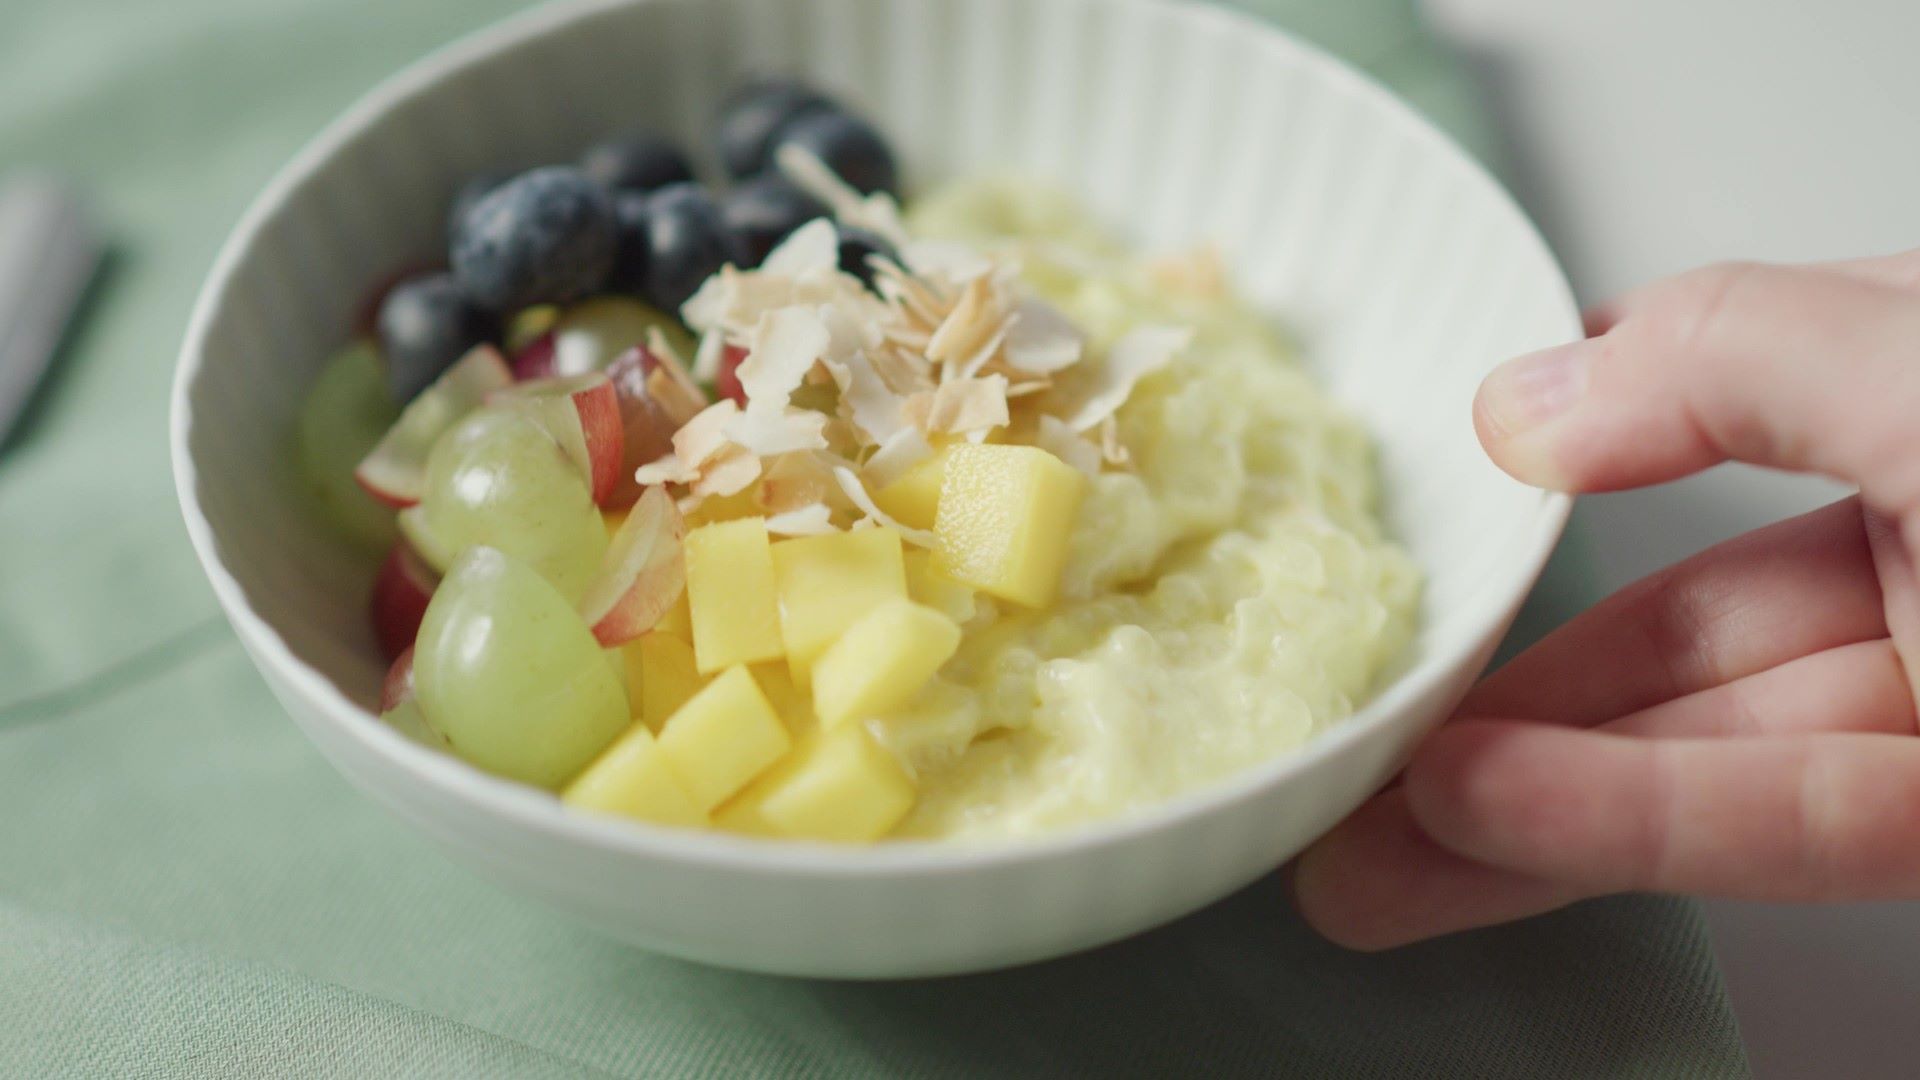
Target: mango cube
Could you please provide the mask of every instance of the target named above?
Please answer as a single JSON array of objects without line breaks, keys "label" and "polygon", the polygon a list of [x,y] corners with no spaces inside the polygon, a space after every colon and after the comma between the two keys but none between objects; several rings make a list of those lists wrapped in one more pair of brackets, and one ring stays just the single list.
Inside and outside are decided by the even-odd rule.
[{"label": "mango cube", "polygon": [[813,663],[853,622],[887,600],[904,599],[907,594],[901,537],[891,528],[872,528],[783,540],[771,546],[784,648],[797,685],[807,685]]},{"label": "mango cube", "polygon": [[1050,605],[1056,594],[1072,528],[1085,487],[1084,475],[1045,451],[1024,445],[955,445],[948,454],[934,531],[937,542],[936,568],[947,577],[1015,603],[1038,608]]},{"label": "mango cube", "polygon": [[683,544],[693,646],[699,671],[706,675],[735,665],[780,658],[784,655],[770,543],[762,517],[751,517],[702,526],[689,532]]},{"label": "mango cube", "polygon": [[661,753],[701,810],[712,810],[785,754],[793,742],[783,723],[745,666],[734,666],[699,691],[666,721],[657,740]]},{"label": "mango cube", "polygon": [[635,724],[596,758],[560,795],[567,805],[664,824],[692,827],[704,825],[708,816],[695,802],[665,759],[654,736],[643,724]]},{"label": "mango cube", "polygon": [[679,637],[683,642],[692,643],[692,632],[689,597],[687,592],[683,589],[674,605],[666,612],[654,626],[654,630],[667,632]]},{"label": "mango cube", "polygon": [[819,726],[818,721],[814,714],[810,694],[796,685],[787,666],[779,663],[764,663],[751,666],[749,670],[781,720],[796,738]]},{"label": "mango cube", "polygon": [[875,505],[908,528],[929,529],[934,527],[943,484],[946,463],[953,447],[947,447],[936,451],[933,455],[918,463],[897,479],[873,493]]},{"label": "mango cube", "polygon": [[874,609],[855,623],[816,661],[813,671],[813,696],[815,712],[824,728],[834,728],[849,721],[871,717],[906,704],[956,651],[962,637],[959,626],[940,612],[905,600],[894,600]]},{"label": "mango cube", "polygon": [[740,831],[830,842],[857,843],[875,841],[892,829],[911,809],[916,795],[914,784],[898,762],[858,724],[809,735],[784,759],[725,809],[725,822]]},{"label": "mango cube", "polygon": [[905,553],[904,564],[909,599],[939,611],[958,623],[964,623],[974,617],[976,605],[975,590],[948,578],[934,567],[932,552],[916,549]]},{"label": "mango cube", "polygon": [[704,685],[705,680],[698,672],[692,648],[679,636],[656,629],[623,646],[630,701],[637,717],[651,730],[657,733],[667,719]]}]

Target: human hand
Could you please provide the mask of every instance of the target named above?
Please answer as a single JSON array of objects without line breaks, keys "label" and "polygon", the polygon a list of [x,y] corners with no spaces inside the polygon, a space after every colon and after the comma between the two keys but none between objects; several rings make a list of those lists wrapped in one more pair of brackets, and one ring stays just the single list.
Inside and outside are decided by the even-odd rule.
[{"label": "human hand", "polygon": [[1915,738],[1920,642],[1920,251],[1884,258],[1797,268],[1751,265],[1712,267],[1652,285],[1589,317],[1590,339],[1508,362],[1481,387],[1474,423],[1490,456],[1517,479],[1556,490],[1595,493],[1664,482],[1728,460],[1831,476],[1859,486],[1858,496],[1729,541],[1620,591],[1489,676],[1419,749],[1400,782],[1366,804],[1300,858],[1294,885],[1304,917],[1335,942],[1377,949],[1538,913],[1590,896],[1635,889],[1803,901],[1920,897],[1920,738]]}]

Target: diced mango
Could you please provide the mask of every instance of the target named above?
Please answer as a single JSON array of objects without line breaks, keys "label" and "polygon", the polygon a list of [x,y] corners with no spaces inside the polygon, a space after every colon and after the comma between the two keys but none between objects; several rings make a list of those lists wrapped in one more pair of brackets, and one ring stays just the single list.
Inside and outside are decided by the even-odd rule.
[{"label": "diced mango", "polygon": [[916,797],[915,786],[899,763],[858,724],[812,734],[726,808],[725,826],[745,832],[833,842],[858,843],[875,841],[892,829],[910,810]]},{"label": "diced mango", "polygon": [[894,600],[874,609],[855,623],[816,661],[813,672],[813,697],[816,714],[826,729],[876,715],[906,704],[956,651],[962,636],[958,625],[936,610],[904,600]]},{"label": "diced mango", "polygon": [[676,635],[657,630],[646,633],[623,646],[630,701],[635,714],[647,727],[657,733],[667,719],[698,691],[706,681],[698,672],[692,647]]},{"label": "diced mango", "polygon": [[690,644],[692,640],[691,620],[688,593],[683,589],[678,599],[658,621],[653,629],[673,634]]},{"label": "diced mango", "polygon": [[692,640],[699,671],[705,675],[736,665],[780,658],[784,655],[770,541],[762,518],[752,517],[703,526],[689,531],[683,543]]},{"label": "diced mango", "polygon": [[708,815],[697,805],[665,758],[653,734],[638,722],[598,756],[561,794],[562,801],[569,805],[668,825],[704,826]]},{"label": "diced mango", "polygon": [[958,623],[964,623],[974,617],[976,606],[975,590],[946,577],[933,566],[933,553],[920,549],[913,549],[904,553],[904,567],[907,584],[907,595],[912,600],[941,612]]},{"label": "diced mango", "polygon": [[871,528],[784,540],[774,544],[772,550],[783,640],[796,685],[807,686],[813,661],[856,620],[885,601],[907,597],[901,537],[891,528]]},{"label": "diced mango", "polygon": [[745,666],[732,666],[699,691],[666,721],[657,740],[662,754],[698,806],[710,811],[746,785],[785,754],[792,744],[789,732]]},{"label": "diced mango", "polygon": [[[760,780],[756,782],[723,804],[713,812],[712,820],[715,827],[724,831],[753,836],[774,837],[781,835],[760,813],[760,799],[757,793]],[[763,779],[780,770],[785,762],[792,758],[791,754],[762,775]]]},{"label": "diced mango", "polygon": [[791,734],[797,737],[819,726],[818,721],[814,714],[810,694],[796,685],[786,664],[764,663],[750,666],[750,670],[762,691]]},{"label": "diced mango", "polygon": [[934,526],[941,494],[946,463],[953,448],[949,446],[938,450],[931,456],[918,463],[897,479],[873,493],[875,504],[887,514],[909,528],[930,529]]},{"label": "diced mango", "polygon": [[936,568],[952,579],[1013,602],[1037,608],[1048,606],[1056,594],[1070,535],[1085,487],[1085,476],[1047,452],[1027,445],[965,445],[953,446],[947,461],[934,530],[938,546]]}]

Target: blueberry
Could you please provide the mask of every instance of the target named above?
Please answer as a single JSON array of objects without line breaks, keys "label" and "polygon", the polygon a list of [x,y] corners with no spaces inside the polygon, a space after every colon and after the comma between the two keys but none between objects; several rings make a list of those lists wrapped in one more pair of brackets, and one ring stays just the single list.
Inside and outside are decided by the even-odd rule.
[{"label": "blueberry", "polygon": [[612,199],[617,233],[615,262],[608,283],[615,291],[637,295],[645,288],[646,271],[649,264],[648,207],[652,199],[646,193],[630,190],[613,192]]},{"label": "blueberry", "polygon": [[483,198],[515,175],[511,170],[492,169],[480,172],[470,176],[456,188],[448,213],[448,236],[453,235],[457,231],[459,222]]},{"label": "blueberry", "polygon": [[779,174],[767,173],[739,184],[721,198],[720,210],[723,221],[738,246],[743,265],[750,268],[760,265],[771,250],[801,225],[828,214],[827,207]]},{"label": "blueberry", "polygon": [[408,402],[465,353],[492,336],[496,325],[489,315],[472,304],[450,273],[433,272],[406,278],[388,290],[376,317],[376,331],[385,364],[389,390],[396,402]]},{"label": "blueberry", "polygon": [[872,126],[859,118],[843,112],[824,112],[799,117],[781,130],[775,140],[776,146],[797,145],[811,152],[850,185],[866,194],[882,191],[898,195],[897,170],[893,154],[886,142]]},{"label": "blueberry", "polygon": [[615,258],[616,228],[612,204],[605,191],[576,168],[550,165],[523,173],[487,194],[458,221],[450,243],[450,261],[455,277],[472,300],[493,311],[508,311],[542,303],[563,303],[588,295],[602,286]]},{"label": "blueberry", "polygon": [[662,310],[675,314],[705,279],[731,261],[739,260],[718,208],[705,189],[696,184],[686,183],[666,187],[650,196],[645,210],[646,261],[641,297]]},{"label": "blueberry", "polygon": [[841,270],[857,277],[871,289],[874,281],[874,271],[869,262],[869,256],[879,256],[898,263],[899,256],[893,245],[880,235],[865,229],[843,225],[839,227],[838,264]]},{"label": "blueberry", "polygon": [[677,146],[659,133],[641,130],[629,132],[597,144],[587,150],[580,159],[580,168],[588,177],[611,191],[630,189],[644,192],[656,190],[671,184],[694,180],[691,164]]},{"label": "blueberry", "polygon": [[752,176],[764,171],[772,164],[771,153],[776,136],[796,119],[810,115],[837,112],[839,107],[819,92],[795,80],[773,78],[749,82],[734,92],[724,105],[715,132],[718,155],[724,168],[731,177],[738,179]]}]

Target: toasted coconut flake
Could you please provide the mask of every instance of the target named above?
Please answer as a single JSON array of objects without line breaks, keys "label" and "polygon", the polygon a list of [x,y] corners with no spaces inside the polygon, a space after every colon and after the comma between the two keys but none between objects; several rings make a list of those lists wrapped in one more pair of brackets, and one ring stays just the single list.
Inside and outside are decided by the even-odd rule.
[{"label": "toasted coconut flake", "polygon": [[1040,414],[1033,445],[1054,455],[1067,464],[1090,476],[1097,476],[1102,469],[1102,449],[1081,435],[1074,432],[1063,422],[1051,415]]},{"label": "toasted coconut flake", "polygon": [[903,408],[903,398],[888,387],[865,353],[856,353],[849,356],[844,363],[829,368],[840,388],[842,409],[873,444],[884,444],[909,427]]},{"label": "toasted coconut flake", "polygon": [[1131,454],[1119,437],[1117,418],[1109,414],[1100,421],[1098,428],[1102,458],[1107,463],[1116,467],[1125,467],[1131,463]]},{"label": "toasted coconut flake", "polygon": [[861,471],[863,479],[877,489],[884,488],[898,479],[914,466],[932,456],[933,448],[921,431],[915,427],[905,426],[884,442],[867,461]]},{"label": "toasted coconut flake", "polygon": [[993,301],[988,279],[975,279],[962,290],[959,300],[939,324],[925,350],[928,359],[950,370],[975,352],[998,328],[998,315],[990,309]]},{"label": "toasted coconut flake", "polygon": [[749,407],[728,419],[725,429],[726,437],[734,444],[755,455],[770,456],[805,450],[826,449],[829,444],[824,432],[828,418],[825,414],[811,410],[787,407],[777,409]]},{"label": "toasted coconut flake", "polygon": [[1140,379],[1166,366],[1192,339],[1191,328],[1150,324],[1131,331],[1114,344],[1101,363],[1087,367],[1076,367],[1074,385],[1056,387],[1057,408],[1051,409],[1077,433],[1089,430],[1114,413],[1127,399]]},{"label": "toasted coconut flake", "polygon": [[871,522],[894,529],[908,542],[924,548],[933,548],[936,542],[933,532],[908,527],[889,516],[876,505],[858,475],[849,467],[839,466],[834,469],[834,475],[843,491],[864,516],[862,520]]},{"label": "toasted coconut flake", "polygon": [[838,261],[838,232],[832,223],[822,218],[804,224],[776,246],[763,261],[760,270],[763,274],[792,277],[799,277],[806,274],[837,269]]},{"label": "toasted coconut flake", "polygon": [[709,404],[682,361],[658,327],[648,330],[646,349],[655,364],[646,377],[645,384],[649,396],[678,424],[685,424]]},{"label": "toasted coconut flake", "polygon": [[1007,323],[1002,323],[999,328],[966,359],[956,366],[955,376],[962,379],[972,378],[980,374],[983,369],[999,355],[1007,332]]},{"label": "toasted coconut flake", "polygon": [[832,522],[830,508],[822,503],[815,503],[768,516],[765,520],[766,531],[777,535],[792,536],[820,535],[837,531]]},{"label": "toasted coconut flake", "polygon": [[832,337],[816,309],[794,306],[764,312],[758,321],[747,356],[736,372],[748,402],[747,411],[778,411],[784,409],[792,392],[800,386],[806,374],[826,351]]},{"label": "toasted coconut flake", "polygon": [[1007,399],[1012,400],[1022,398],[1045,392],[1054,385],[1051,380],[1040,379],[1013,383],[1008,386],[1006,393]]},{"label": "toasted coconut flake", "polygon": [[761,460],[755,455],[739,447],[729,447],[702,467],[702,475],[688,486],[692,494],[703,497],[732,495],[744,490],[758,478],[761,472]]},{"label": "toasted coconut flake", "polygon": [[738,405],[730,399],[723,399],[706,408],[680,428],[673,436],[674,455],[691,467],[701,468],[728,447],[728,427],[740,411]]},{"label": "toasted coconut flake", "polygon": [[875,232],[897,248],[906,245],[908,238],[895,199],[883,192],[863,196],[843,180],[815,155],[799,145],[788,143],[779,147],[775,156],[776,165],[790,181],[828,206],[840,222]]},{"label": "toasted coconut flake", "polygon": [[936,380],[924,357],[915,353],[897,348],[879,350],[869,355],[869,360],[888,388],[897,394],[905,395],[934,388]]},{"label": "toasted coconut flake", "polygon": [[685,484],[697,479],[700,473],[698,468],[689,465],[682,461],[677,454],[669,453],[635,470],[635,482],[643,487],[669,483]]},{"label": "toasted coconut flake", "polygon": [[941,383],[934,392],[912,395],[905,406],[908,415],[920,429],[930,435],[943,434],[970,436],[977,432],[983,435],[992,428],[1004,426],[1010,421],[1006,396],[1007,382],[1002,375],[957,379]]},{"label": "toasted coconut flake", "polygon": [[700,382],[712,384],[718,376],[726,346],[724,334],[718,330],[708,330],[701,338],[693,362],[691,372],[694,378]]},{"label": "toasted coconut flake", "polygon": [[988,276],[994,269],[994,261],[966,244],[941,240],[916,240],[903,246],[901,252],[906,268],[916,275],[942,279],[956,286],[964,285],[976,279]]},{"label": "toasted coconut flake", "polygon": [[766,462],[759,490],[759,505],[770,515],[790,512],[818,503],[827,503],[840,492],[833,474],[833,458],[814,452],[797,452],[780,455]]},{"label": "toasted coconut flake", "polygon": [[1018,371],[1035,375],[1051,374],[1077,363],[1082,355],[1083,339],[1077,328],[1056,308],[1036,298],[1029,297],[1020,301],[1015,307],[1005,331],[1004,355],[1008,365]]}]

